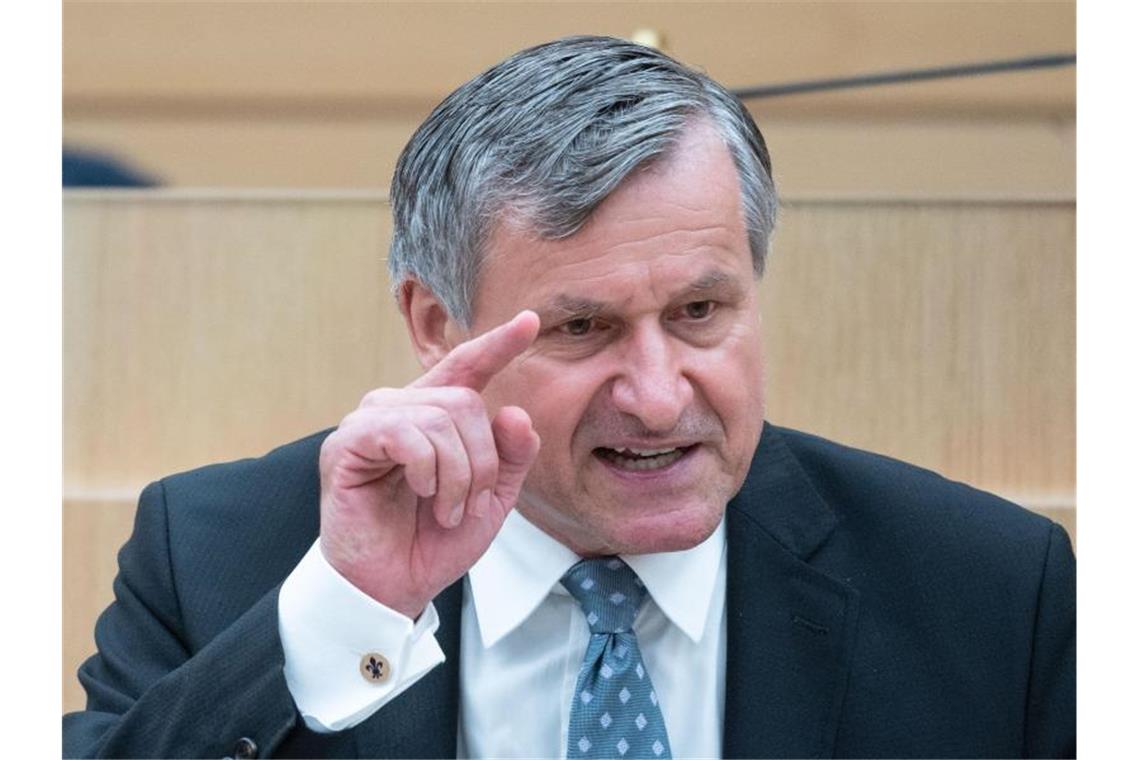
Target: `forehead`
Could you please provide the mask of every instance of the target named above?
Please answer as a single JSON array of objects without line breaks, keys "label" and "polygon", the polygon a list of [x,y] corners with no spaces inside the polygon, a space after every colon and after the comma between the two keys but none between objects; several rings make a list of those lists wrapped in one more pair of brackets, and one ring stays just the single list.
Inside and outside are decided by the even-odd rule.
[{"label": "forehead", "polygon": [[513,308],[537,308],[573,299],[591,299],[617,303],[667,299],[689,289],[735,280],[749,283],[752,279],[751,255],[741,206],[739,180],[732,158],[718,133],[710,125],[698,124],[685,132],[672,152],[662,160],[635,172],[598,208],[579,232],[562,240],[546,240],[528,231],[524,224],[507,220],[491,235],[475,304],[476,321],[487,311],[499,317]]}]

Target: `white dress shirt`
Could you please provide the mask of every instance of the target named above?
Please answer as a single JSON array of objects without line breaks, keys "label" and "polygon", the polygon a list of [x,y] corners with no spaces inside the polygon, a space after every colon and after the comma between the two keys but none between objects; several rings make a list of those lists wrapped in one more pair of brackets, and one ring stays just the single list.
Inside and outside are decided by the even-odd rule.
[{"label": "white dress shirt", "polygon": [[[579,668],[591,635],[580,607],[558,581],[580,557],[513,511],[486,553],[469,571],[461,613],[459,757],[565,757],[570,707]],[[335,572],[315,545],[285,582],[280,593],[279,618],[287,683],[307,726],[318,731],[345,730],[363,721],[445,659],[434,637],[439,621],[433,604],[414,622],[367,597]],[[633,627],[649,674],[659,698],[674,757],[720,757],[722,740],[726,630],[724,602],[726,567],[724,523],[702,544],[683,552],[621,556],[643,581],[649,593]],[[393,674],[382,686],[365,682],[358,669],[361,656],[371,651],[384,653]]]}]

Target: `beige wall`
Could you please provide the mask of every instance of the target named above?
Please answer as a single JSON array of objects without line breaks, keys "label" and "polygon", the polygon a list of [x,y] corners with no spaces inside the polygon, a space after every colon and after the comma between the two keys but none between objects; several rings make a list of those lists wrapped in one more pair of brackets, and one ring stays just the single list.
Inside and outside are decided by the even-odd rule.
[{"label": "beige wall", "polygon": [[[628,36],[638,27],[653,27],[664,35],[668,51],[733,87],[1076,50],[1073,2],[787,3],[128,3],[64,2],[64,128],[65,142],[114,149],[177,186],[386,188],[396,155],[415,126],[445,94],[470,76],[523,46],[573,32]],[[1073,198],[1075,75],[1070,68],[751,101],[751,106],[771,144],[780,186],[787,197],[892,195],[897,197],[1024,196]]]},{"label": "beige wall", "polygon": [[[1073,50],[1075,20],[1072,2],[744,2],[659,3],[649,2],[321,2],[95,2],[64,1],[65,96],[86,107],[103,97],[117,107],[182,109],[194,101],[221,110],[312,109],[318,104],[344,105],[349,110],[393,111],[430,105],[474,73],[525,46],[568,34],[593,33],[625,37],[641,26],[661,31],[668,51],[731,86],[829,76],[843,72],[941,64]],[[862,92],[850,91],[781,101],[780,110],[819,113],[887,106],[896,111],[982,109],[996,113],[1071,111],[1074,93],[1056,87],[1068,74],[1029,77],[1014,85],[991,78]]]}]

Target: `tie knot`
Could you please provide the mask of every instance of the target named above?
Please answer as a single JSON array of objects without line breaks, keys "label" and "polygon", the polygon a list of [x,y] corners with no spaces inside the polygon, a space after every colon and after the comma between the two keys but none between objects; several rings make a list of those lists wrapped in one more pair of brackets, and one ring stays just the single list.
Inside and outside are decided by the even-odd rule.
[{"label": "tie knot", "polygon": [[579,561],[562,578],[563,585],[582,607],[592,634],[603,634],[631,632],[634,619],[644,599],[645,589],[635,572],[621,560],[613,556]]}]

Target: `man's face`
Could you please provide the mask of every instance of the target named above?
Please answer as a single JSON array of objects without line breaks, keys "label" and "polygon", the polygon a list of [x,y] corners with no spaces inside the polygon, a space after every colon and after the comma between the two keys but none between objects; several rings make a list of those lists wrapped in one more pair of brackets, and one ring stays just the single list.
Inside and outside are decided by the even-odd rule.
[{"label": "man's face", "polygon": [[542,327],[533,346],[491,382],[484,394],[492,408],[511,403],[526,408],[543,443],[517,506],[529,520],[582,555],[676,551],[696,545],[716,528],[728,500],[740,489],[759,438],[763,414],[763,360],[751,257],[741,208],[737,174],[730,155],[712,126],[693,124],[673,153],[651,169],[633,174],[599,209],[580,232],[565,240],[543,240],[516,225],[504,222],[492,237],[474,308],[475,333],[505,322],[526,307],[539,313]]}]

